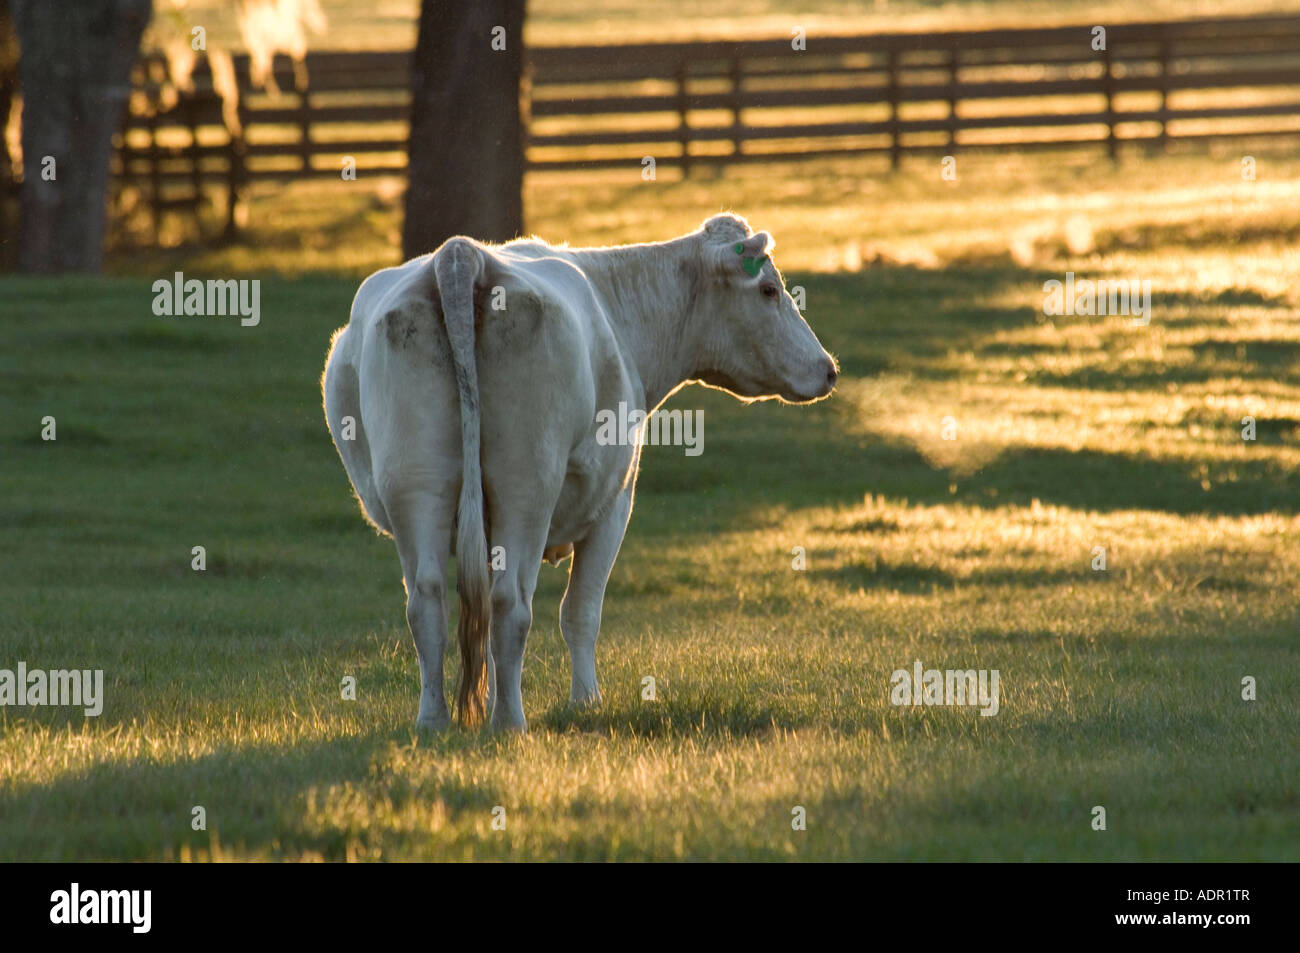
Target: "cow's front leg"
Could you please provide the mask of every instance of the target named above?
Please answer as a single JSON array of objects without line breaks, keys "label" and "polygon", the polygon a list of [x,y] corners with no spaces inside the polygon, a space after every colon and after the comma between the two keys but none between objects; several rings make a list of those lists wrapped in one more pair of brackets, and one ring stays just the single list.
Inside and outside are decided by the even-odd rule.
[{"label": "cow's front leg", "polygon": [[600,701],[595,662],[595,648],[601,620],[603,600],[608,578],[624,537],[632,507],[632,489],[629,485],[619,496],[609,512],[584,540],[576,543],[568,582],[561,606],[560,619],[562,634],[569,649],[572,670],[570,702],[574,704],[595,704]]}]

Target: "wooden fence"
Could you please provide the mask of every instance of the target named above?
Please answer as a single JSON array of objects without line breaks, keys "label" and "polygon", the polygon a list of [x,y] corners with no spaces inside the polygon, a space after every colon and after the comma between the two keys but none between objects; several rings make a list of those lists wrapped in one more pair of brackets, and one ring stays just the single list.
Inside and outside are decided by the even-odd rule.
[{"label": "wooden fence", "polygon": [[[1153,146],[1245,135],[1300,134],[1300,15],[1121,24],[1107,27],[1102,49],[1091,25],[1059,28],[827,37],[810,35],[801,51],[789,39],[535,48],[528,52],[527,166],[532,170],[641,166],[643,156],[687,170],[693,165],[882,154],[896,167],[905,154],[980,149],[1023,149],[1097,143],[1114,158],[1123,143]],[[144,185],[156,217],[169,208],[197,209],[205,189],[224,188],[232,214],[250,182],[340,175],[345,155],[354,159],[358,176],[404,173],[409,105],[410,52],[316,52],[306,56],[305,84],[288,59],[277,58],[274,70],[279,96],[251,87],[247,57],[237,57],[238,133],[226,122],[205,61],[195,70],[195,90],[164,111],[130,115],[116,167],[121,180]],[[152,96],[158,59],[142,60],[138,90]]]}]

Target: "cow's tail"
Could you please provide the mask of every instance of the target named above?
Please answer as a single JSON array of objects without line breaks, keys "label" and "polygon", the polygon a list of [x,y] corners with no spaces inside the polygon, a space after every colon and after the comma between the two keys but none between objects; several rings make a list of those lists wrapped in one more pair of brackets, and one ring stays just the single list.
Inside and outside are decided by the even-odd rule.
[{"label": "cow's tail", "polygon": [[460,607],[457,635],[462,659],[456,709],[461,725],[472,726],[483,722],[488,690],[486,658],[491,621],[491,582],[487,549],[481,457],[481,415],[475,351],[474,287],[485,266],[482,252],[471,240],[459,237],[448,240],[435,254],[433,262],[459,393],[463,466],[456,535],[457,585]]}]

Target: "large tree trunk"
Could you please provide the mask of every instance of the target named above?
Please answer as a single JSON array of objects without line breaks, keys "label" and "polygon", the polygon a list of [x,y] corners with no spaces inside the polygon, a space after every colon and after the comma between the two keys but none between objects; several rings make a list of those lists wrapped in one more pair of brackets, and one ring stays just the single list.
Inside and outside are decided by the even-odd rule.
[{"label": "large tree trunk", "polygon": [[18,220],[18,196],[14,162],[5,135],[18,86],[18,44],[14,32],[9,0],[0,0],[0,271],[8,271],[14,267],[16,259]]},{"label": "large tree trunk", "polygon": [[130,91],[130,76],[142,33],[152,12],[152,0],[13,0],[14,18],[21,49],[20,76],[23,99],[22,149],[23,153],[22,222],[19,243],[19,268],[28,272],[97,271],[102,267],[108,180],[114,133],[118,130]]},{"label": "large tree trunk", "polygon": [[[403,249],[407,259],[434,249],[450,236],[463,234],[486,241],[503,241],[520,235],[523,225],[522,188],[524,165],[523,146],[522,89],[524,0],[423,0],[414,66]],[[504,27],[505,51],[493,49],[494,27]]]}]

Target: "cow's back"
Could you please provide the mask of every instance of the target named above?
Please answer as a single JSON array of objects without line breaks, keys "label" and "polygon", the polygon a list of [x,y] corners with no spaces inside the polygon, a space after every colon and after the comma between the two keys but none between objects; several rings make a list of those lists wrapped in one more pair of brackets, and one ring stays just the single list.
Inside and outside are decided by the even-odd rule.
[{"label": "cow's back", "polygon": [[[635,402],[635,381],[620,352],[604,307],[580,271],[560,252],[531,242],[483,248],[489,264],[475,292],[475,328],[484,478],[490,498],[527,498],[537,505],[555,507],[555,543],[572,542],[610,504],[634,463],[635,447],[601,447],[595,440],[597,410]],[[383,531],[392,532],[388,511],[408,495],[431,492],[454,500],[461,482],[460,410],[455,371],[430,254],[371,275],[357,291],[349,325],[337,334],[326,371],[326,410],[336,445],[368,517]],[[356,416],[354,439],[342,439],[341,416]]]},{"label": "cow's back", "polygon": [[[595,440],[597,410],[635,401],[632,373],[621,353],[603,304],[581,271],[559,251],[530,243],[512,244],[493,250],[496,269],[477,302],[478,364],[482,409],[485,480],[496,495],[530,499],[553,508],[553,533],[548,544],[572,543],[611,504],[634,461],[635,447],[600,447]],[[505,307],[493,308],[493,293]]]}]

